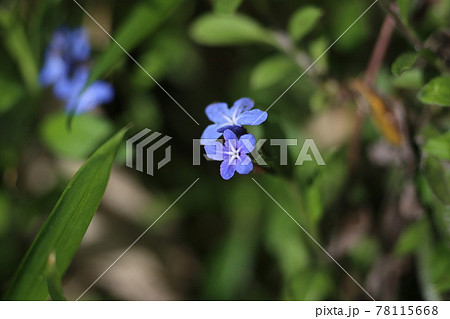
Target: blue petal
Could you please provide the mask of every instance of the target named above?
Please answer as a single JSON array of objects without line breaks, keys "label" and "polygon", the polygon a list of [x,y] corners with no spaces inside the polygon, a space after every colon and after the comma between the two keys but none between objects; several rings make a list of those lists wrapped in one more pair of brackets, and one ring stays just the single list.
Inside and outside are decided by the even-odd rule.
[{"label": "blue petal", "polygon": [[240,153],[245,154],[252,152],[254,149],[256,144],[256,140],[254,136],[251,134],[246,134],[241,136],[237,145],[238,148],[240,148]]},{"label": "blue petal", "polygon": [[232,177],[233,177],[236,167],[235,165],[230,165],[229,161],[226,157],[225,160],[221,163],[220,168],[220,173],[223,179],[228,180]]},{"label": "blue petal", "polygon": [[89,111],[99,105],[111,102],[114,96],[114,90],[110,84],[106,82],[102,81],[95,81],[84,91],[82,93],[79,97],[75,113],[84,113]]},{"label": "blue petal", "polygon": [[251,161],[250,157],[246,155],[246,156],[241,158],[242,160],[241,162],[237,164],[235,168],[238,173],[241,174],[246,174],[250,173],[253,169],[253,164]]},{"label": "blue petal", "polygon": [[228,129],[235,133],[237,137],[241,136],[247,132],[246,129],[241,126],[233,125],[223,125],[225,126],[221,126],[218,130],[218,132],[222,133],[226,130]]},{"label": "blue petal", "polygon": [[246,111],[249,110],[254,107],[254,101],[248,98],[241,98],[234,103],[230,110],[230,115],[233,116],[233,115],[236,117],[241,113]]},{"label": "blue petal", "polygon": [[65,76],[67,70],[67,66],[63,59],[59,55],[55,54],[48,54],[43,67],[39,75],[39,81],[42,86],[48,86],[58,81],[61,77]]},{"label": "blue petal", "polygon": [[214,122],[215,123],[227,123],[229,119],[225,118],[228,117],[228,111],[229,113],[228,107],[226,103],[215,103],[208,105],[205,110],[205,112],[210,121]]},{"label": "blue petal", "polygon": [[80,62],[89,59],[91,47],[90,48],[89,38],[88,34],[86,30],[82,28],[79,28],[72,31],[68,40],[70,45],[69,51],[71,58],[75,61]]},{"label": "blue petal", "polygon": [[223,147],[223,146],[220,142],[214,141],[216,142],[213,142],[204,146],[206,153],[209,158],[213,160],[222,161],[224,160]]},{"label": "blue petal", "polygon": [[69,33],[69,29],[65,27],[60,27],[62,28],[59,28],[53,33],[51,42],[50,43],[48,49],[52,52],[60,54],[64,53],[62,52],[67,49],[67,45]]},{"label": "blue petal", "polygon": [[208,126],[207,126],[205,130],[203,132],[201,137],[200,144],[203,145],[208,144],[208,140],[213,141],[217,140],[217,139],[223,134],[217,131],[220,126],[219,124],[212,124]]},{"label": "blue petal", "polygon": [[69,77],[65,76],[56,83],[54,87],[54,92],[56,96],[60,99],[66,100],[72,98],[74,96],[78,96],[86,84],[89,76],[89,70],[85,67],[78,67],[74,72],[73,76],[69,78]]},{"label": "blue petal", "polygon": [[237,140],[237,138],[235,134],[236,133],[232,133],[234,132],[228,129],[224,131],[224,135],[225,141],[232,140]]},{"label": "blue petal", "polygon": [[265,121],[267,118],[267,112],[262,111],[258,109],[254,109],[254,110],[244,112],[238,117],[237,122],[238,125],[258,125]]}]

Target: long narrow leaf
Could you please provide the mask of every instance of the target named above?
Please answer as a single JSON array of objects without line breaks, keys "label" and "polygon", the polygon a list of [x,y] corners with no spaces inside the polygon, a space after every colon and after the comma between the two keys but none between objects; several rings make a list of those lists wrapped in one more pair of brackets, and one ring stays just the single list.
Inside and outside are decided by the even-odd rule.
[{"label": "long narrow leaf", "polygon": [[122,129],[95,152],[79,170],[72,179],[55,206],[53,210],[23,259],[16,273],[4,298],[8,300],[46,300],[49,295],[46,279],[46,268],[49,256],[53,253],[57,256],[56,263],[58,274],[63,275],[70,263],[97,209],[105,191],[114,159],[120,144],[127,129]]}]

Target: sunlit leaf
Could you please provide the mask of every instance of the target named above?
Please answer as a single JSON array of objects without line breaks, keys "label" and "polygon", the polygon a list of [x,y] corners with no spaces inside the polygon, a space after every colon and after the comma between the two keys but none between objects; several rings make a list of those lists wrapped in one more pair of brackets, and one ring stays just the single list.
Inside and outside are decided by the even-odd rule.
[{"label": "sunlit leaf", "polygon": [[232,45],[250,43],[266,43],[271,44],[273,43],[273,39],[270,33],[252,19],[243,15],[227,15],[207,14],[197,19],[191,27],[191,35],[198,43],[206,45],[215,46]]},{"label": "sunlit leaf", "polygon": [[92,114],[85,114],[74,117],[72,125],[70,130],[67,129],[66,124],[67,115],[62,112],[57,112],[47,117],[43,122],[40,129],[41,137],[46,146],[56,154],[65,157],[82,159],[90,155],[101,142],[105,141],[108,136],[112,133],[113,127],[108,121]]},{"label": "sunlit leaf", "polygon": [[419,100],[424,103],[429,104],[435,104],[443,106],[450,106],[450,77],[438,77],[433,79],[424,86],[418,95]]},{"label": "sunlit leaf", "polygon": [[46,273],[48,258],[52,252],[56,257],[56,267],[58,274],[63,275],[70,263],[104,194],[116,153],[126,131],[122,129],[95,152],[78,171],[69,183],[27,252],[15,274],[7,292],[4,298],[8,300],[46,300],[49,295],[46,279]]},{"label": "sunlit leaf", "polygon": [[433,138],[430,138],[426,143],[422,149],[428,153],[441,159],[450,160],[450,132],[441,135]]},{"label": "sunlit leaf", "polygon": [[277,55],[265,59],[256,66],[253,70],[251,74],[250,82],[251,86],[255,89],[263,89],[271,86],[281,81],[297,70],[297,68],[293,62],[286,57],[282,55]]},{"label": "sunlit leaf", "polygon": [[320,18],[322,17],[323,13],[321,9],[313,6],[307,6],[301,8],[294,13],[290,19],[288,29],[290,35],[293,39],[297,41],[299,40],[313,29],[317,24]]}]

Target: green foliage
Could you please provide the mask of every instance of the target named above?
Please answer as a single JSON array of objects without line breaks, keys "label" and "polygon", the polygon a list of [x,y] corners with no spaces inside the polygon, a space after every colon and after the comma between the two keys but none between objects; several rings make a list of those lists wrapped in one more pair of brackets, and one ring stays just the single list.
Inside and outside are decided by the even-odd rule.
[{"label": "green foliage", "polygon": [[308,6],[299,9],[294,13],[290,19],[289,24],[288,30],[290,35],[295,41],[299,41],[302,38],[308,33],[316,26],[323,14],[322,10],[320,8],[313,6]]},{"label": "green foliage", "polygon": [[63,301],[67,300],[64,294],[63,289],[61,283],[61,278],[57,271],[56,264],[56,256],[53,252],[49,254],[46,270],[46,278],[49,294],[53,301]]},{"label": "green foliage", "polygon": [[234,45],[252,43],[258,43],[273,44],[274,42],[272,35],[254,20],[244,15],[226,15],[206,14],[195,21],[191,28],[191,34],[195,41],[201,44],[213,46]]},{"label": "green foliage", "polygon": [[67,116],[62,112],[56,112],[45,119],[41,126],[41,137],[45,145],[56,154],[65,157],[82,159],[90,155],[101,142],[105,141],[107,137],[111,135],[113,131],[112,125],[107,121],[99,117],[88,114],[77,116],[74,118],[70,131],[66,126]]},{"label": "green foliage", "polygon": [[397,1],[400,15],[403,23],[405,23],[407,26],[409,23],[409,16],[412,10],[412,1],[410,0],[399,0]]},{"label": "green foliage", "polygon": [[109,46],[98,58],[92,70],[90,78],[90,83],[96,80],[112,69],[116,65],[118,61],[126,57],[124,50],[128,52],[132,50],[139,44],[152,34],[161,24],[164,20],[168,18],[171,12],[177,8],[183,0],[157,0],[153,5],[145,4],[137,4],[132,11],[114,34],[111,34],[117,43],[111,42]]},{"label": "green foliage", "polygon": [[417,56],[417,53],[404,53],[397,58],[393,64],[391,69],[392,73],[396,76],[400,76],[403,72],[411,68],[416,60]]},{"label": "green foliage", "polygon": [[442,106],[450,106],[450,77],[438,77],[433,79],[425,85],[419,93],[418,97],[421,102],[428,104],[436,104]]},{"label": "green foliage", "polygon": [[439,136],[428,139],[426,143],[423,147],[423,150],[427,152],[429,154],[438,158],[445,160],[450,160],[450,132],[447,132]]},{"label": "green foliage", "polygon": [[250,78],[250,82],[251,86],[255,89],[264,89],[272,86],[292,74],[297,68],[292,61],[283,55],[276,55],[267,58],[261,61],[252,71]]},{"label": "green foliage", "polygon": [[400,238],[399,238],[395,247],[395,253],[399,255],[403,255],[410,254],[414,252],[420,247],[423,242],[423,240],[427,235],[428,237],[429,227],[424,219],[417,222],[408,226],[406,230],[402,233]]},{"label": "green foliage", "polygon": [[46,300],[49,294],[46,281],[46,269],[50,254],[54,254],[56,259],[56,267],[58,274],[64,274],[72,259],[103,196],[115,156],[126,130],[122,129],[94,153],[79,170],[72,179],[61,196],[50,215],[29,249],[16,272],[4,299],[11,300]]},{"label": "green foliage", "polygon": [[21,74],[27,87],[31,92],[35,92],[38,88],[37,77],[38,72],[36,62],[32,55],[32,51],[24,29],[22,24],[18,23],[12,13],[0,8],[0,27],[5,35],[4,39],[4,43],[9,52],[10,56],[15,60],[21,72]]},{"label": "green foliage", "polygon": [[450,205],[450,192],[449,177],[447,176],[447,172],[442,165],[441,161],[436,156],[429,155],[424,158],[422,165],[422,170],[425,177],[427,181],[429,186],[433,192],[437,199],[446,205]]},{"label": "green foliage", "polygon": [[10,80],[6,80],[6,77],[0,75],[0,90],[2,93],[0,96],[0,114],[6,111],[13,106],[22,98],[24,94],[23,90],[18,83]]}]

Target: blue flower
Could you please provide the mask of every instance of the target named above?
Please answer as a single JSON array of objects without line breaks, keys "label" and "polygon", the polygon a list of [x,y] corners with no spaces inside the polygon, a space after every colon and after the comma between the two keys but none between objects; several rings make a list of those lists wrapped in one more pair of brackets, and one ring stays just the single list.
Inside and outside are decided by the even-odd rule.
[{"label": "blue flower", "polygon": [[66,28],[60,28],[54,32],[52,39],[46,51],[44,65],[40,73],[39,78],[41,85],[46,86],[52,85],[69,73],[71,73],[77,64],[85,62],[89,59],[91,49],[87,32],[81,28],[70,30]]},{"label": "blue flower", "polygon": [[41,85],[46,86],[53,85],[53,92],[58,99],[65,101],[65,107],[67,112],[77,114],[89,111],[101,104],[110,102],[114,96],[114,91],[111,85],[103,81],[96,81],[86,87],[89,76],[89,72],[86,63],[90,57],[90,53],[91,49],[87,32],[83,29],[79,28],[72,30],[65,28],[59,28],[54,34],[46,52],[44,65],[40,73],[39,78]]},{"label": "blue flower", "polygon": [[114,96],[114,91],[112,87],[109,83],[102,81],[95,81],[86,88],[85,89],[89,76],[89,72],[87,68],[83,66],[75,70],[75,72],[71,78],[65,77],[56,83],[54,87],[54,94],[60,99],[66,101],[66,111],[69,113],[73,112],[76,114],[84,113],[89,111],[99,105],[111,102]]},{"label": "blue flower", "polygon": [[204,145],[207,143],[206,139],[218,139],[227,128],[239,135],[246,132],[242,127],[244,125],[259,125],[267,119],[267,113],[258,109],[251,110],[254,106],[254,102],[248,98],[238,99],[230,109],[226,103],[216,103],[208,105],[205,110],[207,116],[214,124],[209,125],[202,134],[200,143]]},{"label": "blue flower", "polygon": [[244,134],[238,139],[235,133],[228,129],[223,132],[225,142],[223,145],[217,141],[210,142],[205,146],[205,150],[208,157],[214,160],[222,161],[220,168],[220,173],[223,179],[228,180],[237,172],[240,174],[249,174],[253,169],[253,165],[248,153],[252,152],[255,147],[256,142],[255,137],[251,134]]}]

